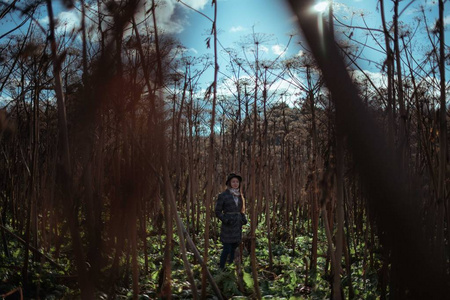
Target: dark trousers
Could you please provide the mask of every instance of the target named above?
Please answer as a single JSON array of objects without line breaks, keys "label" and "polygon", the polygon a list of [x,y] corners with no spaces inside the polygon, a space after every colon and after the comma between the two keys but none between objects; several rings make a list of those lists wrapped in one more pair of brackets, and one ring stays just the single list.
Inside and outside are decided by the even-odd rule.
[{"label": "dark trousers", "polygon": [[229,257],[228,262],[231,263],[234,261],[234,256],[235,250],[239,245],[239,243],[223,243],[223,249],[220,258],[220,263],[219,265],[220,269],[224,269],[228,257]]}]

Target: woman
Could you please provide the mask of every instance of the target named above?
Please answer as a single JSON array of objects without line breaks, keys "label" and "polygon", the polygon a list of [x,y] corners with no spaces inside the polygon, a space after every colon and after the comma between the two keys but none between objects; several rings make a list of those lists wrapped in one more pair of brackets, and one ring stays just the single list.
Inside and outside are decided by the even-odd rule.
[{"label": "woman", "polygon": [[229,257],[228,262],[232,263],[234,259],[234,254],[235,250],[239,245],[242,239],[242,226],[248,222],[245,216],[245,200],[240,191],[241,181],[242,183],[242,177],[234,173],[228,175],[226,182],[227,189],[223,193],[219,194],[215,209],[215,214],[222,222],[220,237],[220,239],[223,244],[223,249],[221,254],[219,267],[223,270],[225,266],[228,257]]}]

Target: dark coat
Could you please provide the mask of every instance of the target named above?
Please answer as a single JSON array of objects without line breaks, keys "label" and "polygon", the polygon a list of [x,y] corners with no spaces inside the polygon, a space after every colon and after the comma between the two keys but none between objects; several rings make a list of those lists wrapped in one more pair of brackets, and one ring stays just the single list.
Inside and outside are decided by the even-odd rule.
[{"label": "dark coat", "polygon": [[239,195],[238,205],[236,206],[233,196],[228,189],[219,195],[216,203],[215,210],[216,215],[222,222],[220,237],[221,243],[237,243],[241,242],[242,236],[242,225],[246,225],[247,221],[244,213],[240,213],[243,205],[242,197]]}]

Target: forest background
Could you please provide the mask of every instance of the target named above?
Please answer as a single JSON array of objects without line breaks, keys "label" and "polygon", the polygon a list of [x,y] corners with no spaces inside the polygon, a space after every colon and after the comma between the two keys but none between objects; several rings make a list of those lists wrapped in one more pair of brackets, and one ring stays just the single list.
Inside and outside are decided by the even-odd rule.
[{"label": "forest background", "polygon": [[[291,2],[293,20],[303,30],[283,37],[285,44],[275,43],[273,34],[257,32],[257,25],[234,46],[222,43],[219,32],[221,1],[213,1],[207,11],[204,2],[188,1],[15,1],[1,2],[0,71],[1,212],[0,293],[13,297],[22,294],[27,298],[166,298],[326,298],[439,298],[449,292],[449,212],[448,87],[449,46],[445,43],[448,1],[376,1],[373,8],[381,22],[375,27],[364,26],[365,14],[361,12],[344,15],[340,1],[330,2],[323,12],[309,10],[316,4],[311,1]],[[236,267],[220,273],[216,268],[221,247],[218,237],[220,224],[212,213],[216,195],[224,189],[225,176],[233,170],[242,174],[250,224],[245,229]],[[182,6],[210,24],[206,35],[201,32],[204,55],[182,45],[173,30]],[[77,11],[79,23],[64,22],[64,16]],[[167,19],[168,7],[179,9]]]}]

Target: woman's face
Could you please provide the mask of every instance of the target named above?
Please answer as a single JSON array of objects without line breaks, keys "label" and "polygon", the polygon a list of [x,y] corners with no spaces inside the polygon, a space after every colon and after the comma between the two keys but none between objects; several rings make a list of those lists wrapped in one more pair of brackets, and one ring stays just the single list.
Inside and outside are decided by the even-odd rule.
[{"label": "woman's face", "polygon": [[239,189],[239,180],[237,178],[233,178],[230,180],[230,184],[231,188],[237,189],[238,187]]}]

